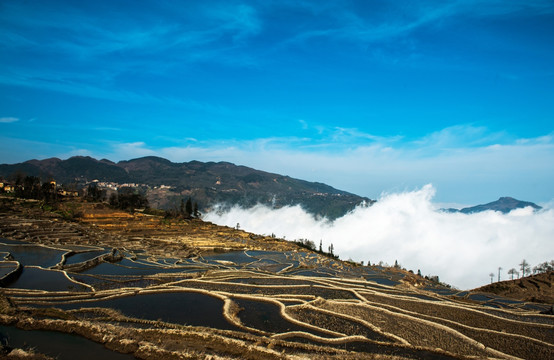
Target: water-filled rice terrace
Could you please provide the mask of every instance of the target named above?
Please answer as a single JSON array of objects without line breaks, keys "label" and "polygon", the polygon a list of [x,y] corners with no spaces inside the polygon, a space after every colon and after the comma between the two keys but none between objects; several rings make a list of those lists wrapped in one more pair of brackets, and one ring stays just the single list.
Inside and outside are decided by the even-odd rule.
[{"label": "water-filled rice terrace", "polygon": [[[49,341],[40,340],[51,332],[57,334],[56,346],[77,336],[88,340],[79,347],[106,359],[122,357],[184,359],[216,355],[222,358],[276,359],[285,358],[398,358],[421,359],[498,358],[552,359],[554,354],[554,317],[539,313],[549,309],[547,305],[517,301],[488,294],[454,290],[397,269],[354,265],[292,247],[288,251],[240,250],[225,252],[205,251],[189,258],[170,252],[166,257],[123,246],[77,244],[73,241],[46,244],[26,241],[29,237],[0,238],[0,268],[2,275],[0,333],[9,346],[18,346],[17,339],[24,337],[31,346],[36,339],[36,350],[49,354]],[[2,218],[4,237],[7,229],[13,236],[24,232],[13,232],[15,220]],[[52,356],[76,358],[68,344],[67,351],[57,350]],[[105,350],[96,348],[96,344],[104,344]]]}]

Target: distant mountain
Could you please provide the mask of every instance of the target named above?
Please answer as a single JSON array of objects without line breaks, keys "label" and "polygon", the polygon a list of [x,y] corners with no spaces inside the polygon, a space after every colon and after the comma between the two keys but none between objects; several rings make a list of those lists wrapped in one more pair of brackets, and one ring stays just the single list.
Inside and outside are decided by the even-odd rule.
[{"label": "distant mountain", "polygon": [[450,212],[459,212],[467,214],[482,212],[488,210],[499,211],[503,213],[508,213],[513,210],[520,208],[531,207],[536,210],[543,208],[531,202],[522,201],[515,199],[511,197],[502,197],[495,201],[485,204],[477,205],[472,207],[468,207],[460,209],[446,209],[443,211]]},{"label": "distant mountain", "polygon": [[[17,164],[0,164],[0,176],[13,179],[17,173],[28,175],[38,176],[45,180],[52,178],[62,184],[76,184],[79,188],[94,180],[105,182],[146,184],[145,192],[152,206],[168,209],[177,206],[182,198],[190,197],[199,204],[201,210],[205,210],[218,203],[249,207],[259,203],[277,207],[299,204],[314,215],[319,215],[334,219],[343,215],[361,203],[371,204],[373,200],[336,189],[323,183],[305,181],[281,175],[266,172],[226,162],[203,162],[195,161],[180,163],[174,163],[166,159],[151,156],[115,163],[105,159],[99,160],[89,157],[76,156],[65,160],[54,158],[42,160],[32,160]],[[172,188],[160,189],[161,184]]]}]

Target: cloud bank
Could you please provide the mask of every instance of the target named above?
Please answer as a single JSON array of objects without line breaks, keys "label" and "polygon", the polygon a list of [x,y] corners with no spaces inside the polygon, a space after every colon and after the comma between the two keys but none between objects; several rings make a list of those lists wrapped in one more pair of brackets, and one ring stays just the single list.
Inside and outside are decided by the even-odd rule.
[{"label": "cloud bank", "polygon": [[[178,139],[159,137],[129,142],[101,140],[101,150],[86,142],[66,144],[58,141],[54,144],[40,140],[30,141],[0,135],[0,162],[16,163],[35,158],[59,157],[64,159],[76,155],[85,155],[117,161],[146,156],[161,156],[174,162],[201,161],[226,161],[273,173],[277,173],[309,181],[323,182],[339,189],[372,198],[377,198],[380,192],[398,192],[415,188],[427,183],[433,183],[438,193],[434,201],[468,205],[486,202],[502,196],[509,196],[533,202],[546,202],[554,197],[551,184],[554,180],[554,133],[550,132],[534,138],[517,137],[505,132],[493,132],[484,127],[465,125],[451,126],[420,137],[406,139],[398,136],[380,137],[356,129],[332,128],[311,125],[306,121],[299,121],[299,126],[308,134],[300,136],[261,138],[246,140],[232,139],[226,140]],[[118,134],[122,132],[115,129],[97,127],[93,129],[78,128],[79,132],[88,132],[99,138],[107,132]],[[36,124],[34,129],[28,126],[23,130],[37,132]],[[314,136],[313,131],[322,133]]]},{"label": "cloud bank", "polygon": [[116,144],[110,153],[95,155],[115,160],[124,160],[139,156],[156,155],[178,162],[189,161],[193,159],[201,161],[227,161],[265,171],[278,173],[305,180],[322,182],[340,189],[375,199],[381,191],[396,192],[410,189],[432,182],[439,192],[436,201],[467,204],[482,203],[503,196],[538,202],[550,200],[553,196],[551,184],[554,179],[554,137],[552,133],[534,138],[512,138],[507,134],[491,132],[485,128],[464,125],[446,128],[411,140],[395,137],[381,138],[352,129],[319,129],[324,133],[318,141],[310,137],[277,137],[244,141],[198,142],[156,149],[143,142]]},{"label": "cloud bank", "polygon": [[439,212],[432,201],[436,191],[431,184],[417,190],[399,193],[384,194],[375,205],[366,208],[360,207],[333,222],[314,218],[299,206],[273,209],[261,205],[248,209],[235,207],[225,212],[213,211],[205,215],[205,220],[224,225],[233,226],[239,223],[241,228],[255,233],[276,235],[290,240],[306,238],[318,243],[322,239],[324,250],[332,243],[337,254],[343,259],[376,263],[380,261],[392,264],[397,260],[403,267],[431,275],[439,275],[441,280],[462,289],[474,288],[490,282],[489,272],[498,273],[498,267],[502,267],[501,279],[508,279],[507,271],[511,268],[517,268],[523,257],[533,266],[544,261],[554,259],[554,252],[551,242],[554,232],[554,210],[548,208],[536,213],[529,208],[515,210],[508,214],[489,211],[470,215]]}]

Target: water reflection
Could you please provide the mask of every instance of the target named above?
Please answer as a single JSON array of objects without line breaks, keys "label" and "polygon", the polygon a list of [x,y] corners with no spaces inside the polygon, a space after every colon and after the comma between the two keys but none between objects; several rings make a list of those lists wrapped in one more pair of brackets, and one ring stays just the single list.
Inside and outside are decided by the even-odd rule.
[{"label": "water reflection", "polygon": [[60,360],[72,360],[76,359],[85,360],[95,360],[99,359],[106,360],[126,360],[135,359],[133,355],[117,353],[106,348],[102,345],[76,335],[69,334],[52,331],[48,331],[36,330],[28,331],[9,326],[4,326],[0,325],[0,339],[3,345],[9,346],[13,348],[34,349],[40,353],[45,354]]},{"label": "water reflection", "polygon": [[165,322],[174,323],[184,325],[203,326],[221,329],[234,330],[239,329],[226,320],[223,315],[223,301],[217,298],[199,293],[189,292],[163,292],[165,293],[145,294],[141,294],[113,299],[71,304],[62,304],[54,306],[64,309],[77,309],[83,307],[99,307],[117,309],[127,316],[150,320],[161,320]]},{"label": "water reflection", "polygon": [[8,285],[9,288],[30,289],[52,291],[90,291],[89,288],[76,283],[69,280],[62,271],[48,270],[35,267],[24,267],[20,276],[15,282]]},{"label": "water reflection", "polygon": [[29,265],[45,267],[50,267],[55,265],[61,261],[63,254],[68,251],[64,250],[54,249],[36,245],[12,245],[0,244],[0,252],[8,252],[13,256],[14,260],[19,261],[23,266]]}]

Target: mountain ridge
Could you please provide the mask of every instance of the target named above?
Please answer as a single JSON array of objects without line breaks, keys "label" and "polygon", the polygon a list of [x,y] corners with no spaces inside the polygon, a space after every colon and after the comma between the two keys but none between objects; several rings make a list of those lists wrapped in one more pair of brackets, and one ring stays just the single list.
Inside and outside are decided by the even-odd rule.
[{"label": "mountain ridge", "polygon": [[499,211],[505,214],[513,210],[527,207],[531,207],[535,210],[539,210],[543,208],[542,207],[531,202],[519,200],[506,196],[502,196],[498,200],[484,204],[477,205],[460,209],[448,208],[450,209],[443,209],[443,211],[454,213],[458,212],[460,213],[469,214],[481,212],[491,210],[495,211]]},{"label": "mountain ridge", "polygon": [[[260,203],[275,207],[282,207],[292,205],[301,205],[310,213],[332,219],[338,218],[362,203],[372,204],[374,200],[337,189],[319,182],[311,182],[274,173],[267,172],[228,162],[202,162],[194,160],[189,162],[175,163],[161,157],[149,156],[116,162],[105,159],[98,160],[88,156],[75,156],[67,159],[51,158],[40,160],[33,159],[22,163],[0,165],[0,176],[13,178],[17,173],[41,177],[43,181],[53,179],[64,184],[75,184],[79,187],[83,187],[94,180],[101,182],[128,183],[145,184],[146,188],[142,189],[146,194],[152,206],[168,209],[176,207],[183,197],[191,197],[205,210],[218,203],[250,207]],[[165,184],[164,190],[159,188]]]}]

